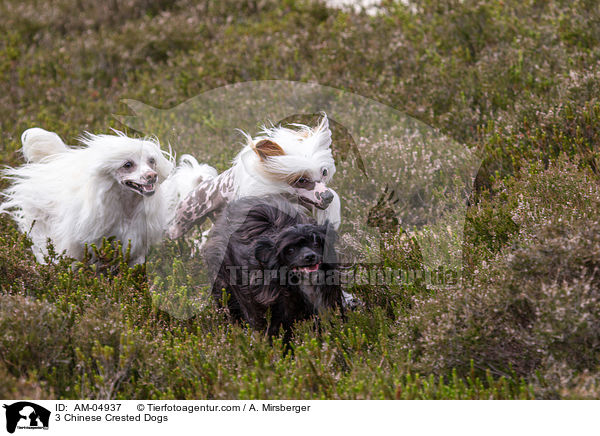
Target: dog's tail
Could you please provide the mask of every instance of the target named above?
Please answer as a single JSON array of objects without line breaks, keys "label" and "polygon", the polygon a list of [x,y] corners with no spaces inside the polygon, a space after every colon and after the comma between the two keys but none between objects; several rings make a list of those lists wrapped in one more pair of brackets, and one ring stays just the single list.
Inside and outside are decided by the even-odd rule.
[{"label": "dog's tail", "polygon": [[192,156],[188,154],[183,154],[179,160],[179,164],[172,176],[172,180],[176,187],[179,198],[182,199],[196,187],[197,185],[205,180],[216,177],[218,174],[217,170],[209,165],[205,164],[199,164],[197,160]]},{"label": "dog's tail", "polygon": [[40,161],[45,157],[65,152],[70,149],[67,146],[56,133],[50,132],[40,128],[31,128],[23,132],[21,139],[23,146],[22,150],[25,160],[29,163],[36,163]]}]

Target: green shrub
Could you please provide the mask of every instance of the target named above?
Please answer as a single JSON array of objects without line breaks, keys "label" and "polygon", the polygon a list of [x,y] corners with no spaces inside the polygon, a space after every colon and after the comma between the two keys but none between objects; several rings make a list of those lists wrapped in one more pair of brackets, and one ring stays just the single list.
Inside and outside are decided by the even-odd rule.
[{"label": "green shrub", "polygon": [[[454,370],[463,375],[470,374],[472,364],[476,370],[509,377],[513,374],[534,380],[537,372],[542,378],[550,362],[558,362],[575,373],[596,371],[600,362],[600,321],[597,309],[600,299],[597,272],[600,268],[600,190],[595,180],[588,173],[578,170],[575,164],[563,160],[547,170],[541,170],[538,164],[522,170],[520,180],[504,185],[504,201],[501,211],[502,216],[510,215],[516,228],[507,236],[504,244],[472,267],[462,286],[456,289],[446,289],[415,304],[410,316],[401,321],[400,336],[406,349],[414,349],[418,369],[447,376]],[[489,218],[489,209],[497,205],[488,203],[481,205],[477,220],[486,221],[492,230],[499,221]],[[559,385],[553,387],[554,394],[570,387]],[[547,388],[544,395],[551,395]]]}]

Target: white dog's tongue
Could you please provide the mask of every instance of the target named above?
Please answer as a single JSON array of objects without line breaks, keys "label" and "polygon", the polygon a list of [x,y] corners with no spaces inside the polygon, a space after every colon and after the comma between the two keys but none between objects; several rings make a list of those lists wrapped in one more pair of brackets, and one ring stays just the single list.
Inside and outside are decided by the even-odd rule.
[{"label": "white dog's tongue", "polygon": [[145,185],[141,185],[143,191],[146,192],[150,192],[154,191],[154,185],[152,184],[149,184]]}]

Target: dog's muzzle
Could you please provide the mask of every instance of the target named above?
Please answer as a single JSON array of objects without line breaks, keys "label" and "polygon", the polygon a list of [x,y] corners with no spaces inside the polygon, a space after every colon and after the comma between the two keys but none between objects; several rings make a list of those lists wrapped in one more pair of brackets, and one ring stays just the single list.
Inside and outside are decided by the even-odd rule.
[{"label": "dog's muzzle", "polygon": [[321,182],[317,182],[312,190],[301,188],[296,188],[297,195],[299,196],[300,200],[306,203],[314,206],[320,209],[326,209],[334,198],[334,194],[330,191],[325,184]]},{"label": "dog's muzzle", "polygon": [[322,208],[324,209],[329,206],[334,197],[333,193],[330,190],[326,190],[325,192],[321,194],[321,198]]}]

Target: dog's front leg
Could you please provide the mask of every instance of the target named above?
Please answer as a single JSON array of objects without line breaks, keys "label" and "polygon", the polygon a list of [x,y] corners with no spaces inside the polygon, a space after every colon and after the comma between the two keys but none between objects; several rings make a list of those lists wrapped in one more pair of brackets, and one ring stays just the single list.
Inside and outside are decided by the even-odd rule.
[{"label": "dog's front leg", "polygon": [[195,225],[200,225],[210,216],[220,211],[233,196],[233,182],[231,173],[226,172],[217,177],[202,182],[185,198],[178,205],[174,220],[167,231],[167,236],[171,239],[175,239],[181,237]]},{"label": "dog's front leg", "polygon": [[[338,194],[333,189],[329,188],[329,190],[333,193],[334,197],[327,209],[323,210],[317,209],[316,214],[317,221],[319,224],[323,224],[327,221],[331,224],[336,231],[339,229],[341,222],[341,202]],[[353,310],[363,305],[363,302],[357,297],[349,293],[342,290],[342,299],[343,307],[348,309]]]},{"label": "dog's front leg", "polygon": [[337,193],[332,189],[328,188],[333,195],[333,199],[329,205],[325,210],[316,209],[316,217],[318,224],[322,225],[327,221],[331,224],[336,231],[339,229],[341,222],[341,204],[340,199]]}]

